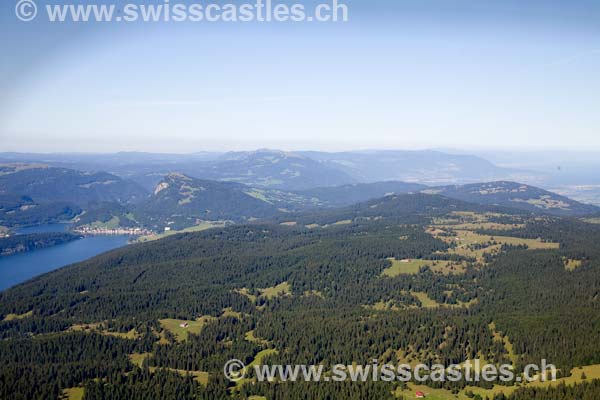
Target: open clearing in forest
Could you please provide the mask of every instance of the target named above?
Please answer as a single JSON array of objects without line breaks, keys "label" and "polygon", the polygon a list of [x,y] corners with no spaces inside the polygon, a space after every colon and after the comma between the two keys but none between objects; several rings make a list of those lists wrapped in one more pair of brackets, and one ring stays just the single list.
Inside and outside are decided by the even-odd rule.
[{"label": "open clearing in forest", "polygon": [[582,261],[581,260],[569,259],[564,259],[564,265],[566,270],[569,271],[573,271],[578,268],[582,265]]},{"label": "open clearing in forest", "polygon": [[421,307],[424,308],[437,308],[441,305],[434,300],[430,298],[429,297],[426,292],[411,292],[411,294],[415,296],[421,303]]},{"label": "open clearing in forest", "polygon": [[464,272],[464,264],[461,262],[457,262],[441,260],[431,260],[411,259],[399,260],[392,258],[387,258],[392,264],[392,266],[384,270],[381,275],[389,277],[394,277],[403,274],[410,274],[410,275],[419,273],[422,267],[429,266],[433,272],[439,272],[446,275],[452,273],[460,273]]},{"label": "open clearing in forest", "polygon": [[281,296],[291,295],[291,287],[288,282],[285,282],[269,288],[259,289],[260,297],[263,297],[269,299]]},{"label": "open clearing in forest", "polygon": [[70,400],[79,400],[83,399],[84,393],[84,388],[82,387],[75,387],[71,388],[63,389],[61,399]]},{"label": "open clearing in forest", "polygon": [[[452,394],[449,390],[441,389],[433,389],[427,386],[421,385],[416,385],[409,383],[406,390],[397,389],[394,393],[397,397],[402,396],[406,398],[415,398],[415,391],[421,391],[426,394],[426,399],[443,400],[469,400],[473,399],[465,394],[470,391],[474,394],[478,394],[484,399],[487,397],[492,398],[497,394],[503,393],[508,396],[519,388],[516,386],[502,386],[496,385],[490,389],[468,386],[457,394]],[[557,379],[555,382],[549,381],[543,382],[539,381],[524,383],[520,387],[536,387],[545,388],[559,385],[561,383],[570,386],[595,379],[600,379],[600,364],[573,368],[570,377]],[[586,377],[586,380],[581,379],[583,373]]]},{"label": "open clearing in forest", "polygon": [[235,292],[245,296],[253,303],[257,303],[256,302],[258,298],[272,299],[281,296],[290,296],[292,293],[290,284],[287,282],[283,282],[275,286],[261,289],[256,289],[257,294],[252,294],[247,288],[235,289]]},{"label": "open clearing in forest", "polygon": [[[263,365],[264,358],[278,353],[277,349],[265,349],[256,354],[254,358],[250,363],[245,366],[245,370],[249,371],[253,370],[255,366],[259,365]],[[231,391],[238,391],[246,384],[254,383],[256,379],[246,377],[236,381],[234,387],[230,388]],[[264,398],[261,396],[254,396],[258,399]]]},{"label": "open clearing in forest", "polygon": [[[485,261],[484,254],[497,254],[503,245],[526,246],[531,250],[546,249],[558,249],[560,244],[547,242],[537,239],[528,239],[502,235],[494,236],[475,233],[479,230],[489,230],[506,231],[525,227],[522,221],[512,216],[494,213],[454,212],[443,218],[437,218],[433,220],[434,225],[425,229],[427,233],[453,246],[447,253],[472,258],[483,265]],[[504,219],[509,222],[498,222]]]},{"label": "open clearing in forest", "polygon": [[140,337],[139,333],[134,329],[127,332],[114,332],[106,330],[104,323],[100,323],[79,324],[75,324],[71,326],[68,330],[74,332],[96,333],[107,336],[112,336],[124,339],[128,339],[132,340],[136,339]]},{"label": "open clearing in forest", "polygon": [[443,241],[452,246],[447,252],[448,253],[476,259],[480,263],[484,262],[484,254],[497,254],[503,245],[522,246],[527,246],[528,250],[551,249],[557,249],[560,247],[559,243],[548,242],[544,242],[538,239],[530,239],[507,236],[495,236],[478,234],[469,230],[453,230],[454,234],[452,236],[440,234],[440,230],[443,231],[443,228],[428,228],[426,232]]},{"label": "open clearing in forest", "polygon": [[154,354],[150,353],[135,353],[128,355],[130,362],[140,368],[142,368],[143,362],[146,358],[150,358]]},{"label": "open clearing in forest", "polygon": [[139,237],[135,242],[146,242],[158,240],[166,237],[182,233],[198,232],[214,228],[221,228],[227,226],[226,222],[218,221],[206,221],[194,226],[193,226],[180,230],[174,230],[161,233],[157,234],[148,235]]},{"label": "open clearing in forest", "polygon": [[392,300],[382,300],[371,305],[364,305],[363,308],[381,311],[396,311],[419,308],[426,308],[430,309],[442,307],[453,308],[469,307],[477,302],[477,299],[474,299],[469,302],[459,302],[456,304],[450,304],[438,303],[424,292],[410,291],[410,294],[418,299],[421,304],[420,306],[413,305],[397,304]]},{"label": "open clearing in forest", "polygon": [[493,336],[495,341],[503,343],[505,349],[508,357],[513,366],[517,364],[517,357],[514,352],[514,345],[510,342],[509,337],[498,331],[494,322],[491,322],[488,326]]},{"label": "open clearing in forest", "polygon": [[[195,381],[205,386],[208,384],[209,376],[209,372],[196,371],[192,371],[179,369],[169,368],[149,367],[150,372],[154,373],[159,369],[163,369],[174,372],[178,373],[182,376],[186,376],[188,375],[192,376]],[[152,357],[153,353],[134,353],[129,355],[128,356],[130,362],[140,368],[142,368],[143,362],[146,359]]]},{"label": "open clearing in forest", "polygon": [[474,299],[467,303],[462,302],[458,302],[458,304],[445,304],[439,303],[432,299],[424,292],[419,292],[411,291],[410,293],[418,299],[421,303],[421,308],[434,308],[443,307],[454,308],[469,307],[478,301]]},{"label": "open clearing in forest", "polygon": [[33,315],[33,310],[29,310],[31,311],[21,314],[13,314],[15,313],[8,314],[4,317],[3,322],[16,320],[23,319],[29,317]]},{"label": "open clearing in forest", "polygon": [[210,316],[204,316],[194,320],[165,319],[158,320],[163,329],[167,330],[173,334],[179,342],[184,341],[188,338],[189,333],[198,334],[204,326],[208,322],[215,320],[215,318]]},{"label": "open clearing in forest", "polygon": [[254,343],[267,347],[270,343],[268,340],[260,338],[255,336],[255,330],[250,330],[252,331],[248,331],[245,335],[245,340]]}]

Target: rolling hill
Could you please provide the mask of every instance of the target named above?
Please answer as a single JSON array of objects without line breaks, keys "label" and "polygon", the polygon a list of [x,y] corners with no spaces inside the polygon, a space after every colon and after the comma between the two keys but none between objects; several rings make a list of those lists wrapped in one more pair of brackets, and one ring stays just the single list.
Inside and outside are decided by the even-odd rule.
[{"label": "rolling hill", "polygon": [[51,223],[70,220],[81,212],[81,208],[72,203],[59,201],[46,203],[39,203],[27,196],[22,196],[8,193],[0,194],[0,226],[12,227]]},{"label": "rolling hill", "polygon": [[513,182],[500,181],[496,182],[482,183],[455,186],[437,187],[423,190],[424,193],[437,194],[478,204],[503,206],[540,214],[547,214],[561,216],[584,216],[597,213],[600,209],[595,206],[581,203],[563,196],[532,186]]},{"label": "rolling hill", "polygon": [[157,185],[152,195],[145,201],[133,208],[135,219],[154,229],[168,226],[177,229],[192,226],[204,221],[227,221],[242,222],[260,218],[271,217],[281,212],[288,203],[281,204],[273,194],[278,192],[260,191],[239,183],[212,181],[194,178],[178,173],[171,173],[164,177],[162,181]]},{"label": "rolling hill", "polygon": [[79,206],[86,206],[90,203],[108,201],[126,204],[142,201],[148,194],[142,187],[135,183],[105,172],[85,172],[63,168],[57,168],[39,164],[34,165],[20,164],[3,164],[0,169],[0,194],[16,194],[20,196],[28,196],[38,203],[67,202],[73,203]]},{"label": "rolling hill", "polygon": [[[350,219],[359,214],[375,218],[382,215],[399,217],[409,210],[415,218],[424,212],[434,213],[436,208],[447,211],[452,210],[477,209],[481,211],[498,211],[509,213],[523,212],[561,216],[587,216],[598,212],[597,208],[535,187],[511,182],[500,182],[428,188],[422,185],[400,182],[384,182],[325,187],[299,191],[285,191],[253,187],[238,183],[196,179],[180,173],[169,173],[155,187],[152,195],[139,204],[122,205],[115,203],[105,203],[93,204],[77,219],[76,226],[85,225],[128,228],[137,227],[159,231],[169,228],[179,230],[210,222],[244,223],[260,219],[265,220],[291,221],[299,216],[303,219],[312,214],[322,220],[324,216],[335,215],[343,211]],[[409,206],[423,205],[435,201],[433,208],[423,210]],[[329,220],[323,223],[336,223]],[[420,192],[424,197],[416,196]]]},{"label": "rolling hill", "polygon": [[157,184],[151,196],[140,204],[132,205],[122,205],[115,203],[94,204],[85,213],[78,217],[75,226],[90,225],[128,228],[138,227],[160,231],[167,227],[178,230],[211,221],[224,221],[240,223],[261,219],[283,218],[290,213],[298,213],[310,210],[329,209],[345,206],[393,194],[416,192],[425,186],[398,182],[386,182],[367,184],[354,184],[335,187],[325,187],[303,191],[286,191],[249,186],[237,183],[196,179],[180,173],[169,173]]},{"label": "rolling hill", "polygon": [[409,183],[393,181],[385,182],[362,183],[328,187],[322,187],[295,192],[303,196],[314,199],[319,203],[331,207],[338,207],[366,201],[377,198],[383,197],[389,195],[416,192],[423,190],[426,186],[415,183]]}]

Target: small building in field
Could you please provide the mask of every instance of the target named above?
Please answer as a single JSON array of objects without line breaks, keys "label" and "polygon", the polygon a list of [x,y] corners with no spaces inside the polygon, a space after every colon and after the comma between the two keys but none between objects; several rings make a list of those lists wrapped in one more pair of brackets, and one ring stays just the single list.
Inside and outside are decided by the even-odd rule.
[{"label": "small building in field", "polygon": [[415,394],[416,398],[424,398],[426,397],[424,392],[420,391],[416,391]]},{"label": "small building in field", "polygon": [[189,326],[188,322],[185,322],[178,325],[182,328],[187,328]]}]

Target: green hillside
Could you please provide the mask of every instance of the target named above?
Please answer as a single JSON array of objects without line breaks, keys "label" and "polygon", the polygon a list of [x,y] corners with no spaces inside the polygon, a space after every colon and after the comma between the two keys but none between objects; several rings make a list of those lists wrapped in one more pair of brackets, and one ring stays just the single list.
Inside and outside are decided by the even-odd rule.
[{"label": "green hillside", "polygon": [[[546,359],[558,366],[571,394],[559,398],[569,400],[598,394],[593,365],[599,364],[600,316],[597,293],[600,287],[600,226],[574,220],[509,213],[438,196],[420,194],[391,196],[338,211],[300,216],[290,224],[247,224],[171,236],[152,242],[132,245],[59,270],[0,293],[0,362],[0,393],[10,393],[12,398],[59,398],[65,390],[82,387],[86,399],[120,397],[143,398],[248,398],[252,396],[292,399],[412,398],[414,383],[404,388],[399,382],[339,383],[255,383],[252,376],[237,384],[224,380],[221,369],[228,359],[280,364],[320,364],[387,362],[460,363],[478,358],[494,363],[512,362],[519,373],[526,364]],[[515,386],[501,382],[479,384],[462,381],[426,386],[431,398],[466,398],[474,391],[490,398],[501,389],[513,400],[530,397],[535,384]],[[391,260],[427,260],[416,270],[388,272],[395,265]],[[585,381],[575,371],[581,366],[590,374],[588,386],[572,386]],[[567,268],[568,260],[579,260],[577,268]],[[550,396],[546,385],[535,390]]]}]

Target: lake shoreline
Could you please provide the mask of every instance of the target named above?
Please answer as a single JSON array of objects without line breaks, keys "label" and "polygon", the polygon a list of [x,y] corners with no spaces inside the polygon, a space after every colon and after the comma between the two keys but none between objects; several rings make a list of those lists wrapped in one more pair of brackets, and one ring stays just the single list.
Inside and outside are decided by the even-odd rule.
[{"label": "lake shoreline", "polygon": [[[25,282],[40,275],[63,267],[72,264],[83,261],[105,252],[128,245],[132,235],[96,235],[84,235],[80,239],[43,248],[13,254],[0,257],[0,293],[14,286]],[[67,233],[67,224],[49,224],[35,227],[22,228],[16,231],[20,235],[27,234],[56,232]]]},{"label": "lake shoreline", "polygon": [[46,232],[42,233],[34,233],[9,236],[0,238],[0,257],[5,257],[13,255],[55,246],[78,240],[83,238],[83,236],[79,234],[75,234],[68,232]]}]

